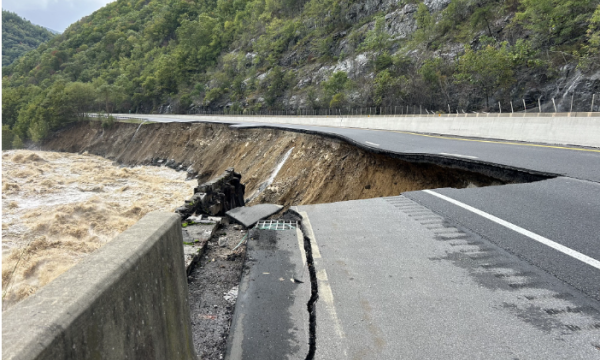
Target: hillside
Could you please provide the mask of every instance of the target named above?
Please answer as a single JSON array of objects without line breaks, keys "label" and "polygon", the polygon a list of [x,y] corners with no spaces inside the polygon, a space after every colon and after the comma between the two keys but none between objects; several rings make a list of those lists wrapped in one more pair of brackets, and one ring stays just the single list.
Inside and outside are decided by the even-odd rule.
[{"label": "hillside", "polygon": [[81,117],[85,111],[156,112],[194,113],[215,110],[252,112],[269,110],[353,112],[360,108],[373,107],[373,112],[494,111],[510,109],[512,100],[515,112],[536,107],[539,101],[545,111],[554,111],[551,98],[556,98],[557,111],[568,111],[573,100],[573,111],[589,111],[592,94],[600,92],[600,0],[303,0],[118,0],[72,25],[62,34],[3,69],[3,128],[17,146],[26,138],[40,140],[50,131]]},{"label": "hillside", "polygon": [[47,41],[55,35],[43,27],[35,25],[28,21],[20,17],[16,14],[8,11],[2,10],[2,66],[8,65],[26,52],[37,48],[39,44]]}]

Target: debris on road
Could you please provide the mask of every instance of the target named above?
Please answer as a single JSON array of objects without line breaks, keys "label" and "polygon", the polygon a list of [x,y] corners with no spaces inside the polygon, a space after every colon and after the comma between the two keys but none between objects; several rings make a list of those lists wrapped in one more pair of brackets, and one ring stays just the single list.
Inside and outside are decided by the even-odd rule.
[{"label": "debris on road", "polygon": [[222,359],[224,354],[230,325],[238,295],[238,287],[245,257],[246,247],[241,245],[236,251],[218,246],[219,238],[223,238],[222,233],[233,244],[240,243],[246,233],[234,229],[232,225],[221,225],[206,243],[203,254],[188,278],[189,299],[194,346],[197,354],[202,359]]},{"label": "debris on road", "polygon": [[224,299],[231,304],[234,305],[237,299],[238,295],[238,291],[239,287],[237,285],[234,287],[226,293],[225,294]]},{"label": "debris on road", "polygon": [[244,205],[244,201],[245,185],[241,183],[241,174],[235,172],[233,168],[228,168],[222,175],[215,179],[200,185],[194,189],[194,195],[188,200],[186,200],[184,206],[177,208],[175,212],[179,214],[183,221],[194,214],[205,214],[211,216],[222,215],[229,210]]},{"label": "debris on road", "polygon": [[241,224],[247,228],[252,226],[259,221],[264,219],[280,211],[284,207],[280,205],[270,204],[259,204],[249,207],[240,207],[227,211],[226,214],[228,217]]}]

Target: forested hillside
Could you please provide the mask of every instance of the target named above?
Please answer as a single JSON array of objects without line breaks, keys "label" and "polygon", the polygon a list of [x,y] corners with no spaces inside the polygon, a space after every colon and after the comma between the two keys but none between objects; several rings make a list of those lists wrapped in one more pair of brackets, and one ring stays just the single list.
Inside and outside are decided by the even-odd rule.
[{"label": "forested hillside", "polygon": [[600,0],[197,0],[118,0],[72,25],[63,33],[3,69],[3,132],[14,137],[15,146],[25,139],[40,140],[50,131],[79,118],[88,110],[112,112],[166,112],[193,113],[211,110],[244,112],[272,110],[315,111],[326,109],[349,112],[362,107],[372,107],[378,112],[499,111],[499,105],[508,110],[513,100],[515,112],[541,104],[552,107],[551,99],[555,97],[558,110],[567,110],[573,95],[575,110],[589,111],[592,92],[600,93]]},{"label": "forested hillside", "polygon": [[43,27],[35,25],[28,21],[20,17],[16,14],[8,11],[2,10],[2,66],[10,65],[16,59],[26,52],[36,48],[42,43],[47,41],[55,35]]}]

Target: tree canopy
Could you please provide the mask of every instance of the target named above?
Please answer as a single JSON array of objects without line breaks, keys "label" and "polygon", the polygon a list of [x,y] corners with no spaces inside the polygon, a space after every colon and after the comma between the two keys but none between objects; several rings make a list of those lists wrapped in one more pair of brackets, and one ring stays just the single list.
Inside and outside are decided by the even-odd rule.
[{"label": "tree canopy", "polygon": [[[430,3],[419,0],[401,0],[393,4],[384,2],[368,10],[355,0],[117,0],[73,24],[62,34],[52,37],[7,65],[3,62],[2,125],[17,144],[28,139],[38,140],[55,129],[82,118],[88,111],[147,113],[161,111],[167,103],[170,111],[179,112],[220,110],[253,111],[285,109],[420,105],[430,109],[448,109],[447,105],[484,108],[492,106],[491,101],[524,94],[523,79],[548,79],[555,75],[563,59],[588,70],[600,67],[600,0],[453,0],[445,8],[433,10]],[[3,12],[3,34],[7,23],[15,25],[14,14]],[[17,42],[5,36],[3,46]]]},{"label": "tree canopy", "polygon": [[42,43],[47,41],[56,35],[43,27],[35,25],[28,21],[9,11],[2,10],[2,66],[9,65],[19,57],[25,53],[38,47]]}]

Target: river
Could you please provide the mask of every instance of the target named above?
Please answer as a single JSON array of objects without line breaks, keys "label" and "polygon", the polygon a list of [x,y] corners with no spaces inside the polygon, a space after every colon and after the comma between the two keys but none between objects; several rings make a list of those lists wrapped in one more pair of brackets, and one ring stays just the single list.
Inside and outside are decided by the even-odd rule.
[{"label": "river", "polygon": [[196,181],[185,181],[186,173],[163,167],[142,166],[130,167],[121,167],[102,157],[86,154],[18,150],[2,152],[2,277],[3,311],[18,302],[29,296],[135,223],[148,212],[158,210],[171,212],[192,195]]}]

